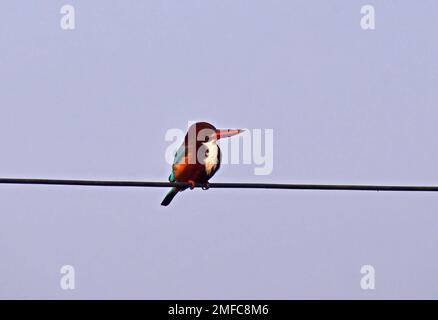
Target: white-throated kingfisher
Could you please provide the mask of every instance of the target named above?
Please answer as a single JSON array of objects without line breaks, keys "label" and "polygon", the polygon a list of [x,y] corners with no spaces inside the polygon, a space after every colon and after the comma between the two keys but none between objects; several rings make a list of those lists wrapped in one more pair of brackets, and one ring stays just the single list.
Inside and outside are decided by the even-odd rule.
[{"label": "white-throated kingfisher", "polygon": [[[183,143],[176,152],[172,167],[172,171],[169,177],[169,182],[176,182],[189,183],[192,189],[198,184],[202,184],[207,190],[209,179],[220,169],[221,155],[220,147],[217,144],[217,140],[235,135],[241,133],[243,129],[217,129],[209,123],[205,122],[198,122],[190,126]],[[187,187],[172,187],[160,205],[168,206],[178,192],[187,189]]]}]

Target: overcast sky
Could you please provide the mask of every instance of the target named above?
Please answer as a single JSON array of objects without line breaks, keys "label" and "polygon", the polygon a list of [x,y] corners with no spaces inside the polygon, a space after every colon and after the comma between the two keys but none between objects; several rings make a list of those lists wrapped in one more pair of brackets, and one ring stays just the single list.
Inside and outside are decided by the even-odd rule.
[{"label": "overcast sky", "polygon": [[[207,120],[218,127],[274,129],[274,167],[271,175],[254,175],[254,165],[224,165],[211,181],[226,182],[340,183],[438,185],[437,120],[438,116],[437,1],[372,1],[376,11],[376,30],[361,30],[360,9],[367,1],[216,0],[154,1],[1,1],[0,3],[0,176],[87,179],[118,179],[165,181],[171,171],[163,156],[169,144],[164,138],[168,128],[186,129],[188,120]],[[167,208],[159,205],[167,189],[100,188],[0,185],[0,298],[148,298],[204,299],[327,298],[437,298],[438,194],[410,193],[220,189],[185,191]],[[60,8],[68,3],[76,8],[76,30],[62,30]],[[76,290],[60,289],[60,267],[71,264],[75,269]],[[361,265],[372,265],[375,269],[375,290],[361,290]]]}]

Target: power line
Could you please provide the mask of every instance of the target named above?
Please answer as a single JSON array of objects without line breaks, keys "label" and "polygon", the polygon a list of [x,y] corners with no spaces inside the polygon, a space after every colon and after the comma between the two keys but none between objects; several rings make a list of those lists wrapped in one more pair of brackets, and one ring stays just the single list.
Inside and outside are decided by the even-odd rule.
[{"label": "power line", "polygon": [[[230,188],[253,189],[281,189],[304,190],[329,190],[374,191],[423,192],[438,192],[438,186],[421,186],[399,185],[355,185],[335,184],[331,185],[327,184],[289,184],[267,183],[210,183],[208,188]],[[104,187],[190,187],[190,183],[183,183],[140,181],[121,181],[99,180],[73,180],[51,179],[35,179],[13,178],[0,178],[0,184],[36,185],[52,185],[75,186]],[[198,188],[205,187],[205,185],[198,184],[194,187]]]}]

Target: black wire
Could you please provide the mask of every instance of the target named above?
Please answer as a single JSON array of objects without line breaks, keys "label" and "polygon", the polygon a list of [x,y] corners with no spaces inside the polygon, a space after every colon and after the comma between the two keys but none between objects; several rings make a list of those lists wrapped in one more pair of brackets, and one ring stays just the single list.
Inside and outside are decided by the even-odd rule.
[{"label": "black wire", "polygon": [[[208,188],[232,188],[255,189],[282,189],[305,190],[341,190],[364,191],[408,191],[431,192],[438,192],[438,186],[416,186],[376,185],[339,185],[317,184],[286,184],[264,183],[209,183]],[[97,180],[71,180],[49,179],[30,179],[8,178],[0,178],[0,184],[40,185],[57,185],[74,186],[129,187],[190,187],[191,185],[187,183],[157,182],[143,181],[119,181]],[[199,188],[206,186],[198,183],[195,187]]]}]

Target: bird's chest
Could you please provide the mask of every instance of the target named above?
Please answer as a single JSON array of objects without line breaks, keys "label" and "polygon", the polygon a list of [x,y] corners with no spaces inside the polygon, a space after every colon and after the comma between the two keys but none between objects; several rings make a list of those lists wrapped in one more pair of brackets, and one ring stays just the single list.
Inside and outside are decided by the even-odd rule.
[{"label": "bird's chest", "polygon": [[205,154],[204,165],[207,175],[209,175],[213,172],[215,171],[219,164],[220,155],[220,151],[218,145],[215,143],[204,143],[205,149],[206,147]]}]

